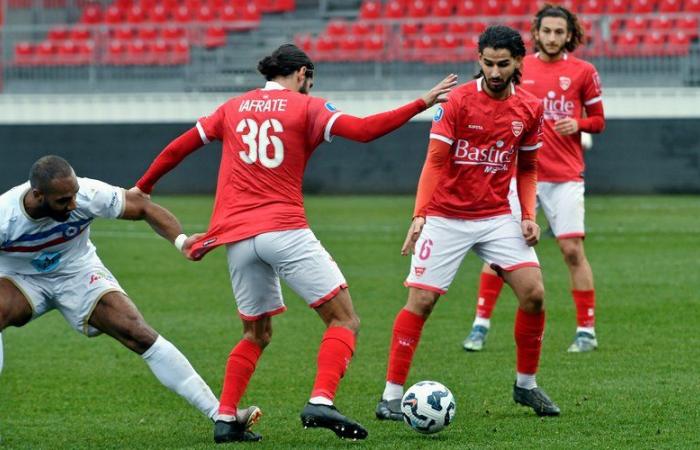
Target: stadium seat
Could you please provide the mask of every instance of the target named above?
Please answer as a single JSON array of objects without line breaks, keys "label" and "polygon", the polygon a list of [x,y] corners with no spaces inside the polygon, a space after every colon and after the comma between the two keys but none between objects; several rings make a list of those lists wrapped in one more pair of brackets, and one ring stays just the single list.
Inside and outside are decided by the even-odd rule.
[{"label": "stadium seat", "polygon": [[337,55],[334,54],[337,48],[337,42],[329,36],[323,34],[317,37],[314,48],[314,53],[318,61],[334,61]]},{"label": "stadium seat", "polygon": [[88,27],[81,24],[77,24],[70,31],[70,38],[76,41],[82,41],[86,40],[91,39],[91,32]]},{"label": "stadium seat", "polygon": [[349,25],[348,22],[341,20],[332,20],[328,22],[325,32],[329,36],[335,38],[339,38],[345,36],[348,32]]},{"label": "stadium seat", "polygon": [[242,29],[249,30],[254,29],[258,27],[261,19],[261,12],[254,3],[249,3],[241,11],[242,15],[242,19],[248,23]]},{"label": "stadium seat", "polygon": [[37,57],[35,60],[35,65],[52,65],[55,59],[57,52],[57,47],[54,42],[49,40],[45,40],[40,43],[36,49],[36,53]]},{"label": "stadium seat", "polygon": [[669,13],[673,13],[681,11],[682,4],[682,0],[660,0],[658,7],[658,12]]},{"label": "stadium seat", "polygon": [[186,36],[186,31],[184,28],[171,24],[167,24],[161,31],[161,35],[163,39],[172,41],[176,40],[180,40]]},{"label": "stadium seat", "polygon": [[420,29],[420,26],[415,22],[404,22],[401,26],[401,33],[405,36],[412,36],[417,35]]},{"label": "stadium seat", "polygon": [[112,34],[115,39],[122,41],[126,41],[130,40],[134,37],[135,33],[133,28],[129,26],[124,25],[122,26],[114,27],[112,30]]},{"label": "stadium seat", "polygon": [[15,48],[14,61],[15,65],[20,66],[30,66],[34,64],[35,60],[35,53],[36,49],[35,45],[29,42],[23,42],[15,43]]},{"label": "stadium seat", "polygon": [[527,15],[529,7],[528,0],[507,0],[505,7],[505,14],[512,16],[518,16]]},{"label": "stadium seat", "polygon": [[447,31],[452,34],[458,36],[467,34],[471,29],[471,23],[465,20],[459,20],[455,21],[450,21],[447,26]]},{"label": "stadium seat", "polygon": [[615,34],[623,28],[625,24],[625,19],[619,18],[612,18],[609,23],[609,28],[611,33]]},{"label": "stadium seat", "polygon": [[676,27],[680,30],[687,34],[691,39],[697,39],[698,35],[699,20],[697,16],[688,16],[686,15],[676,20]]},{"label": "stadium seat", "polygon": [[363,37],[373,33],[374,29],[373,25],[369,22],[365,21],[356,21],[351,24],[350,29],[351,34],[357,37]]},{"label": "stadium seat", "polygon": [[482,10],[482,14],[488,16],[498,16],[503,14],[504,5],[502,5],[501,1],[497,0],[484,0],[481,6]]},{"label": "stadium seat", "polygon": [[222,47],[226,45],[226,29],[222,26],[217,25],[213,25],[208,27],[205,34],[204,47],[210,49]]},{"label": "stadium seat", "polygon": [[158,35],[158,31],[156,27],[150,25],[146,25],[138,28],[137,33],[138,38],[147,42],[152,41],[156,39]]},{"label": "stadium seat", "polygon": [[139,5],[133,5],[127,12],[127,22],[133,24],[138,24],[142,23],[146,21],[146,14],[143,8]]},{"label": "stadium seat", "polygon": [[628,19],[625,23],[625,30],[630,31],[637,33],[643,33],[648,30],[649,25],[649,21],[643,16],[637,16],[632,17],[634,18]]},{"label": "stadium seat", "polygon": [[614,37],[614,46],[611,50],[611,56],[632,56],[639,53],[640,35],[630,31],[626,31]]},{"label": "stadium seat", "polygon": [[69,38],[69,30],[65,27],[60,25],[58,26],[54,26],[50,28],[47,35],[48,39],[53,41],[58,42]]},{"label": "stadium seat", "polygon": [[77,65],[78,61],[78,48],[75,44],[71,39],[66,39],[61,42],[57,47],[57,53],[55,61],[56,65],[68,66]]},{"label": "stadium seat", "polygon": [[631,12],[639,14],[640,13],[644,14],[653,12],[655,8],[655,0],[632,0],[631,5]]},{"label": "stadium seat", "polygon": [[611,14],[626,14],[629,10],[629,0],[610,0],[607,5],[607,12]]},{"label": "stadium seat", "polygon": [[197,22],[208,23],[212,21],[216,18],[215,17],[214,13],[210,7],[206,5],[203,5],[198,8],[197,13],[197,18]]},{"label": "stadium seat", "polygon": [[367,60],[374,61],[380,61],[383,59],[383,55],[385,47],[385,42],[383,37],[375,34],[367,37],[363,39],[363,51],[365,55]]},{"label": "stadium seat", "polygon": [[665,49],[666,35],[665,35],[658,31],[654,31],[645,34],[642,39],[642,43],[641,54],[647,56],[659,56],[663,54]]},{"label": "stadium seat", "polygon": [[423,25],[422,29],[424,33],[430,35],[434,35],[443,34],[446,29],[446,25],[444,22],[432,21],[431,22],[427,22]]},{"label": "stadium seat", "polygon": [[153,42],[151,47],[152,57],[153,63],[160,66],[166,66],[171,64],[171,48],[168,42],[163,39],[158,39]]},{"label": "stadium seat", "polygon": [[661,15],[656,18],[651,20],[650,25],[651,30],[656,31],[667,31],[672,29],[674,25],[672,21],[667,15]]},{"label": "stadium seat", "polygon": [[384,16],[387,18],[404,18],[404,10],[403,6],[400,1],[396,0],[391,0],[385,5]]},{"label": "stadium seat", "polygon": [[362,60],[362,41],[352,34],[348,34],[340,39],[339,46],[339,59],[345,61],[358,61]]},{"label": "stadium seat", "polygon": [[307,54],[311,53],[313,50],[313,37],[308,33],[303,33],[295,36],[294,41],[297,46]]},{"label": "stadium seat", "polygon": [[111,65],[121,65],[125,64],[126,60],[126,48],[122,41],[118,40],[113,40],[109,42],[106,55],[104,57],[104,63]]},{"label": "stadium seat", "polygon": [[94,63],[95,47],[93,40],[83,40],[75,43],[78,48],[77,63],[80,65],[88,65]]},{"label": "stadium seat", "polygon": [[683,10],[686,12],[700,13],[700,0],[684,0]]},{"label": "stadium seat", "polygon": [[112,5],[107,8],[105,15],[105,22],[109,24],[118,24],[122,22],[124,17],[123,13],[121,9],[115,5]]},{"label": "stadium seat", "polygon": [[477,21],[472,24],[472,31],[477,34],[480,34],[484,32],[489,25],[490,24],[484,21]]},{"label": "stadium seat", "polygon": [[190,60],[190,47],[189,42],[185,39],[179,39],[173,47],[171,60],[173,64],[183,65],[185,64],[189,64]]},{"label": "stadium seat", "polygon": [[99,24],[102,20],[102,15],[101,10],[98,4],[88,4],[83,10],[81,14],[80,23],[89,24]]},{"label": "stadium seat", "polygon": [[448,0],[439,0],[433,4],[430,15],[434,17],[451,17],[454,11],[454,7],[452,3]]},{"label": "stadium seat", "polygon": [[219,16],[222,22],[224,22],[224,26],[228,29],[235,29],[236,27],[235,22],[240,20],[237,10],[233,5],[226,5],[220,11]]},{"label": "stadium seat", "polygon": [[585,0],[581,6],[581,13],[586,14],[602,14],[604,11],[604,0]]},{"label": "stadium seat", "polygon": [[361,5],[360,10],[359,18],[362,19],[367,20],[380,19],[382,12],[382,5],[380,1],[376,0],[364,0]]},{"label": "stadium seat", "polygon": [[411,0],[408,6],[408,16],[414,18],[424,18],[428,16],[430,12],[430,8],[428,2],[425,0]]},{"label": "stadium seat", "polygon": [[152,8],[148,11],[147,15],[150,22],[160,24],[164,24],[168,22],[169,18],[168,12],[164,6],[159,3]]},{"label": "stadium seat", "polygon": [[473,17],[478,15],[479,11],[476,2],[472,0],[460,0],[457,4],[457,15],[464,17]]},{"label": "stadium seat", "polygon": [[179,23],[186,24],[190,22],[193,18],[189,8],[184,5],[180,5],[175,9],[174,16],[175,21]]},{"label": "stadium seat", "polygon": [[128,43],[127,47],[126,56],[126,63],[129,65],[144,65],[151,64],[152,60],[148,46],[143,40],[138,39],[134,39]]}]

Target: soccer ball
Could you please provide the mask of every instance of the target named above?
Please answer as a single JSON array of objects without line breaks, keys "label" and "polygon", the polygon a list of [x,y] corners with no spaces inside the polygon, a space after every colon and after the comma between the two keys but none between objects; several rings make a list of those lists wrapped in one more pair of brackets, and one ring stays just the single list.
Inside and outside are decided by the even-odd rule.
[{"label": "soccer ball", "polygon": [[436,433],[451,423],[455,414],[455,403],[454,398],[450,390],[440,383],[433,381],[421,381],[410,387],[402,397],[401,408],[404,420],[410,427],[420,433],[427,434]]}]

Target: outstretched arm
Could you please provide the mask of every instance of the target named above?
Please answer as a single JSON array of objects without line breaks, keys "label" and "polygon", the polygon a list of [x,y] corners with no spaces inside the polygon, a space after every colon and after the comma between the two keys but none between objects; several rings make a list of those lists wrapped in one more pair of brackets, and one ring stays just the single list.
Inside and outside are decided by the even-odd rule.
[{"label": "outstretched arm", "polygon": [[178,220],[171,212],[141,195],[126,190],[125,195],[125,205],[123,213],[119,218],[126,220],[145,220],[157,234],[175,244],[182,253],[184,241],[188,238],[183,233],[182,227]]},{"label": "outstretched arm", "polygon": [[155,184],[160,178],[179,164],[188,155],[204,145],[204,143],[197,128],[193,127],[168,144],[164,150],[157,156],[146,172],[136,184],[136,186],[143,194],[149,194],[152,190]]},{"label": "outstretched arm", "polygon": [[331,131],[333,135],[340,136],[352,140],[362,142],[368,142],[378,138],[398,128],[417,114],[434,105],[446,101],[445,95],[456,85],[457,75],[450,74],[420,98],[397,109],[376,114],[362,118],[343,114],[334,122]]}]

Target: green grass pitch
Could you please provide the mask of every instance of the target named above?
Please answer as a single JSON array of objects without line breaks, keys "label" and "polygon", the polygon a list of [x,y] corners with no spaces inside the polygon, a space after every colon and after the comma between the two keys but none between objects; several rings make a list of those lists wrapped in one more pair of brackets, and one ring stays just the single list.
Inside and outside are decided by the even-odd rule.
[{"label": "green grass pitch", "polygon": [[[511,401],[515,353],[512,335],[515,301],[508,288],[497,306],[486,351],[469,355],[460,348],[473,316],[479,261],[469,254],[447,296],[441,300],[425,328],[408,383],[433,378],[452,389],[458,406],[454,424],[435,436],[421,436],[400,423],[377,422],[373,410],[383,388],[387,351],[394,316],[405,301],[406,291],[402,284],[410,262],[398,254],[409,222],[413,199],[409,197],[309,197],[306,204],[312,228],[343,269],[362,323],[357,352],[336,398],[339,409],[367,426],[370,437],[362,444],[340,441],[328,430],[302,430],[298,415],[310,392],[322,323],[297,296],[285,288],[288,312],[273,319],[274,337],[259,364],[242,404],[256,403],[265,414],[256,429],[265,439],[254,448],[482,449],[573,448],[700,448],[700,371],[700,280],[698,276],[700,248],[699,197],[590,197],[587,202],[587,252],[597,280],[599,350],[592,354],[572,355],[565,352],[574,334],[575,314],[569,292],[567,272],[552,238],[543,240],[537,248],[545,279],[548,320],[538,381],[563,409],[560,418],[541,419]],[[0,378],[0,448],[213,448],[212,425],[178,397],[159,385],[140,358],[106,337],[87,339],[70,330],[59,313],[53,312],[23,328],[5,330],[5,368]],[[187,262],[142,223],[99,221],[93,227],[93,239],[102,258],[140,308],[149,323],[179,347],[218,395],[227,355],[241,333],[230,288],[224,254],[221,248],[199,263]],[[203,197],[165,197],[156,199],[176,213],[189,233],[204,230],[208,221],[212,199]]]}]

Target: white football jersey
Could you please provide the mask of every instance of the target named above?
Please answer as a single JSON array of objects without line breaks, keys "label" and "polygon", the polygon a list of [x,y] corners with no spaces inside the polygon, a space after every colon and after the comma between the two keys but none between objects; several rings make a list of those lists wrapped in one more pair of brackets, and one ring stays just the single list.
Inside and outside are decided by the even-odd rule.
[{"label": "white football jersey", "polygon": [[96,217],[115,218],[122,216],[125,205],[125,190],[97,180],[86,178],[78,178],[79,190],[76,197],[76,207],[66,222],[59,222],[49,217],[36,220],[30,217],[24,209],[23,197],[31,188],[29,182],[16,186],[0,196],[0,275],[15,273],[28,275],[46,273],[75,273],[91,262],[96,256],[96,249],[89,239],[89,226]]}]

